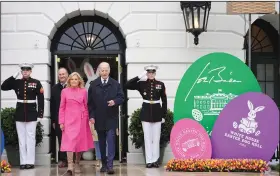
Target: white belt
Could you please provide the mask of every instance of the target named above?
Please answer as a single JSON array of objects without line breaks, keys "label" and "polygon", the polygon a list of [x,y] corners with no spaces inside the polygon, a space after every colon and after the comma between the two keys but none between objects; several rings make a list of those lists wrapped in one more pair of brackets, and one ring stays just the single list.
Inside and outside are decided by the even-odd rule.
[{"label": "white belt", "polygon": [[36,103],[36,100],[17,100],[17,102],[22,103]]},{"label": "white belt", "polygon": [[151,101],[147,100],[143,100],[143,102],[147,103],[152,104],[160,103],[160,100]]}]

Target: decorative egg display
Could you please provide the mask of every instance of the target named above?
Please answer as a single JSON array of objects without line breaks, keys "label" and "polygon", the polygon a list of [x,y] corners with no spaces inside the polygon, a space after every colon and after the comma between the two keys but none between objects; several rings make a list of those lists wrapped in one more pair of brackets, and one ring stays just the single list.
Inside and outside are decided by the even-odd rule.
[{"label": "decorative egg display", "polygon": [[248,66],[238,58],[232,55],[225,53],[212,53],[202,57],[193,63],[187,70],[181,80],[176,93],[174,108],[174,123],[186,117],[190,118],[200,123],[205,129],[210,136],[211,134],[213,126],[220,112],[226,105],[228,103],[239,95],[248,92],[262,92],[259,84],[254,75]]},{"label": "decorative egg display", "polygon": [[244,158],[257,159],[261,159],[269,162],[275,151],[279,142],[279,111],[277,106],[273,100],[268,96],[259,92],[249,92],[239,96],[227,104],[225,108],[221,112],[214,125],[211,140],[213,149],[212,152],[212,157],[215,158],[229,159],[234,158],[240,159]]}]

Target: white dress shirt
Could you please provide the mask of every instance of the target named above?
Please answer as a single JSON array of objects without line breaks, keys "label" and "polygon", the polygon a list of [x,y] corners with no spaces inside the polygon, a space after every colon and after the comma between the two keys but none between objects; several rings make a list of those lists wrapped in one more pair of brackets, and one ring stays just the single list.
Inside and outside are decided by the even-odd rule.
[{"label": "white dress shirt", "polygon": [[105,80],[106,80],[105,82],[107,85],[109,78],[109,76],[107,79],[103,79],[101,76],[101,81],[103,85],[104,81]]}]

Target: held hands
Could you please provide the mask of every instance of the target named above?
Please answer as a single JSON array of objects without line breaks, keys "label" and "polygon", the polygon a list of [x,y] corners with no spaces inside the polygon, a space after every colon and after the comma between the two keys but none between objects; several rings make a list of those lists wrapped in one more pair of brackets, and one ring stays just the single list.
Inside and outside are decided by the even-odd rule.
[{"label": "held hands", "polygon": [[141,73],[138,77],[140,79],[146,76],[147,72],[148,71],[145,71]]},{"label": "held hands", "polygon": [[161,123],[165,123],[165,119],[163,117]]},{"label": "held hands", "polygon": [[90,121],[91,124],[94,124],[95,122],[94,118],[91,118]]},{"label": "held hands", "polygon": [[60,124],[60,127],[61,131],[64,131],[64,124]]},{"label": "held hands", "polygon": [[114,106],[115,104],[114,100],[111,100],[107,102],[108,104],[108,106]]},{"label": "held hands", "polygon": [[37,118],[37,123],[40,122],[41,122],[42,118],[37,117],[39,118]]}]

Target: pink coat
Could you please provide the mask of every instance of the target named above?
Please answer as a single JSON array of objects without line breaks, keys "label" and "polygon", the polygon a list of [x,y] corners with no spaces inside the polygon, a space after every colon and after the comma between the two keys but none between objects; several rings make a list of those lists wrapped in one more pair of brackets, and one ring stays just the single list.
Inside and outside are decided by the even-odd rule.
[{"label": "pink coat", "polygon": [[89,122],[89,115],[87,105],[87,93],[86,89],[82,88],[66,88],[62,90],[61,99],[59,113],[59,124],[64,124],[64,131],[62,132],[61,151],[76,152],[88,151],[89,149],[93,148],[93,140],[90,129]]}]

